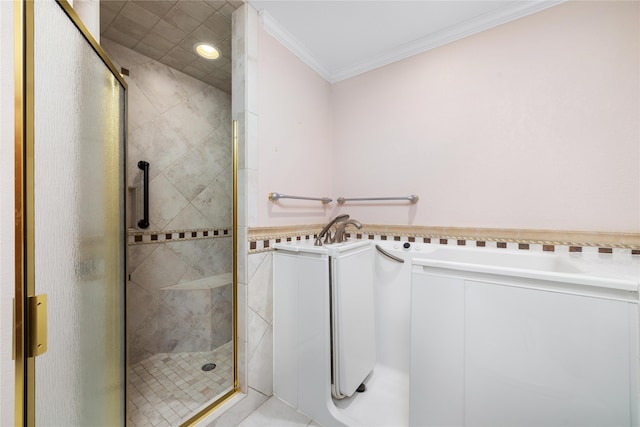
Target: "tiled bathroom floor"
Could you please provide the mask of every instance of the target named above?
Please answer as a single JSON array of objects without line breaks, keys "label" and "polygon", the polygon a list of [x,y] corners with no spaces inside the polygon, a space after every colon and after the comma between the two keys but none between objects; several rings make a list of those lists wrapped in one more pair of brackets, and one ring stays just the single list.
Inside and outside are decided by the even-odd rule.
[{"label": "tiled bathroom floor", "polygon": [[[162,427],[176,426],[187,419],[217,396],[231,389],[233,382],[233,352],[232,341],[210,352],[174,353],[159,353],[142,360],[130,366],[128,372],[128,426],[133,427],[151,426]],[[210,371],[202,371],[202,366],[207,363],[216,363],[216,368]]]},{"label": "tiled bathroom floor", "polygon": [[241,422],[237,427],[322,427],[307,417],[281,401],[277,397],[273,396]]}]

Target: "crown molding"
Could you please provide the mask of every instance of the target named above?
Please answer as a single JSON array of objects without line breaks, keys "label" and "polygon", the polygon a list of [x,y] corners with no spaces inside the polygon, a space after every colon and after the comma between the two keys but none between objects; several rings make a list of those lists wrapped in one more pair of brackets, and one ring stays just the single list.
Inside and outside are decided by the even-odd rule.
[{"label": "crown molding", "polygon": [[375,69],[427,51],[481,32],[565,2],[567,0],[547,0],[543,1],[518,1],[505,8],[490,12],[422,38],[405,44],[391,50],[375,59],[360,62],[337,70],[332,73],[330,83],[335,83]]},{"label": "crown molding", "polygon": [[264,10],[260,10],[259,16],[264,29],[272,36],[298,57],[307,65],[328,82],[331,82],[331,72],[323,66],[320,62],[316,60],[311,52],[290,33],[267,12]]},{"label": "crown molding", "polygon": [[430,35],[402,45],[387,52],[373,59],[363,61],[332,71],[324,67],[303,44],[292,35],[264,10],[259,13],[264,29],[329,83],[335,83],[430,50],[483,31],[563,3],[568,0],[529,0],[525,1],[515,1],[509,6],[482,15]]}]

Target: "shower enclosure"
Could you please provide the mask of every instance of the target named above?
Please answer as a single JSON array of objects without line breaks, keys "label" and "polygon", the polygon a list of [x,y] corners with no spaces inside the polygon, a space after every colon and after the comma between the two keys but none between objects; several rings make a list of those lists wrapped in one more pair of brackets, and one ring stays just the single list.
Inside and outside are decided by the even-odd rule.
[{"label": "shower enclosure", "polygon": [[94,425],[121,425],[124,420],[124,315],[123,311],[125,270],[124,207],[126,84],[89,34],[84,30],[70,5],[63,1],[15,2],[16,72],[15,135],[16,251],[16,291],[14,301],[15,425]]},{"label": "shower enclosure", "polygon": [[[168,1],[139,3],[102,2],[103,19],[101,43],[129,84],[128,149],[128,242],[126,298],[127,350],[127,424],[133,426],[184,424],[234,388],[233,272],[233,158],[230,84],[221,84],[230,65],[230,20],[225,21],[230,13],[221,9],[228,2],[213,2],[197,14],[195,7],[204,7],[202,2]],[[194,67],[204,69],[208,64],[184,48],[208,34],[216,39],[224,56],[213,77],[193,72]],[[150,18],[146,36],[135,25],[126,37],[121,34],[136,15]],[[162,54],[148,46],[159,37],[166,37],[167,53]],[[194,55],[191,65],[180,67],[174,53]],[[143,184],[144,174],[138,162],[148,162],[148,194]],[[144,222],[144,197],[148,197],[148,228]],[[185,23],[190,23],[193,32],[189,34]]]}]

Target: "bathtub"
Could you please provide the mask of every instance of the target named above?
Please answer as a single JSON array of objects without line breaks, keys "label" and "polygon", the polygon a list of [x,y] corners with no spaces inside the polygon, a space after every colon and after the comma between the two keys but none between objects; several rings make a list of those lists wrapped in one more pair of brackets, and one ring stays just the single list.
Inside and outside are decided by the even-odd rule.
[{"label": "bathtub", "polygon": [[640,266],[636,257],[607,254],[529,253],[517,250],[430,246],[423,257],[412,257],[410,361],[410,406],[409,425],[432,426],[440,425],[505,426],[638,426],[638,285]]},{"label": "bathtub", "polygon": [[[373,240],[368,243],[383,250],[386,254],[376,251],[373,262],[376,350],[377,358],[375,368],[365,382],[367,391],[342,400],[334,399],[325,391],[317,395],[323,408],[330,408],[322,425],[405,426],[462,425],[560,425],[564,426],[609,425],[638,425],[637,405],[638,345],[638,286],[640,278],[640,257],[591,253],[541,253],[507,249],[478,248]],[[279,245],[277,251],[297,252],[299,244]],[[308,306],[316,308],[323,297],[315,293]],[[279,285],[274,266],[274,293]],[[318,290],[326,285],[318,278]],[[278,325],[274,323],[274,335],[278,335]],[[316,386],[306,381],[307,388]]]}]

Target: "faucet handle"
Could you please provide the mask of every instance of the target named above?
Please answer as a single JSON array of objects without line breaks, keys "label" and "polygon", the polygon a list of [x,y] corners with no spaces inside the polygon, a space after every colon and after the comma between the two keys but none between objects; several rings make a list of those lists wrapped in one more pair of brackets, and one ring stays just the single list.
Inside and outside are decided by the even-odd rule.
[{"label": "faucet handle", "polygon": [[355,226],[358,230],[362,228],[362,224],[358,221],[353,219],[350,219],[340,223],[337,227],[334,240],[335,243],[341,243],[346,240],[345,235],[346,234],[345,230],[346,226],[350,224]]},{"label": "faucet handle", "polygon": [[348,220],[350,215],[344,214],[337,216],[326,225],[321,231],[318,235],[314,243],[315,246],[322,246],[322,241],[323,235],[325,238],[325,243],[335,243],[335,234],[332,236],[330,231],[331,227],[338,222]]}]

